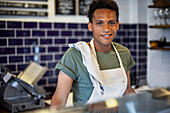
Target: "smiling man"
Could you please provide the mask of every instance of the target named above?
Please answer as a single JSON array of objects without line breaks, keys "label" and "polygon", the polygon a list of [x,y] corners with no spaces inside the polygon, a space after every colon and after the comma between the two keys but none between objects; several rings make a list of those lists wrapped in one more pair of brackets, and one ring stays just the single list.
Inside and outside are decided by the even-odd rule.
[{"label": "smiling man", "polygon": [[56,66],[56,68],[59,72],[57,87],[52,99],[51,107],[61,106],[65,106],[67,101],[68,96],[71,88],[73,92],[73,104],[76,105],[93,103],[105,100],[105,99],[119,97],[129,93],[134,93],[134,91],[130,85],[130,78],[129,74],[130,70],[135,64],[135,63],[131,55],[129,50],[125,47],[117,43],[113,42],[113,38],[114,39],[119,28],[119,9],[115,1],[111,0],[96,0],[91,3],[89,8],[88,17],[89,19],[88,28],[93,34],[93,39],[89,43],[83,42],[78,42],[74,44],[70,44],[69,47],[70,47],[61,59]]},{"label": "smiling man", "polygon": [[111,50],[112,48],[112,47],[111,43],[114,38],[115,38],[117,31],[119,28],[119,22],[117,20],[116,12],[109,9],[97,9],[94,13],[93,15],[92,22],[89,22],[88,25],[89,30],[93,32],[94,41],[94,45],[97,52],[106,52]]}]

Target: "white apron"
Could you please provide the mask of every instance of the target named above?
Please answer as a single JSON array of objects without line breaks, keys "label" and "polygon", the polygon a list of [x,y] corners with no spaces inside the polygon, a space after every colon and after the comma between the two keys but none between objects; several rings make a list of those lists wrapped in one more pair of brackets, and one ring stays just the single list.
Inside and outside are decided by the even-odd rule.
[{"label": "white apron", "polygon": [[[123,95],[127,87],[127,76],[124,68],[120,57],[119,54],[114,45],[113,46],[113,47],[117,56],[118,60],[120,64],[120,68],[111,69],[105,70],[100,71],[100,77],[98,77],[102,79],[99,84],[98,80],[96,83],[96,80],[94,76],[90,75],[90,78],[93,84],[94,88],[90,98],[89,99],[86,104],[94,103],[97,102],[106,100],[106,99],[119,97]],[[93,39],[90,43],[92,51],[96,58],[97,60],[96,53],[94,48],[94,44]],[[100,93],[99,90],[96,89],[100,86],[98,85],[100,85],[101,87]]]}]

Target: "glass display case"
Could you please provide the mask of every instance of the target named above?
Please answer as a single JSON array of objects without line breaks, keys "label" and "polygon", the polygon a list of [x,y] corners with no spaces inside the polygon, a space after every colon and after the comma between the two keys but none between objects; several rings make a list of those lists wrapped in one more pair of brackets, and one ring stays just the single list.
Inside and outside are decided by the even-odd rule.
[{"label": "glass display case", "polygon": [[[30,112],[34,113],[41,112],[49,113],[47,112],[56,113],[169,113],[170,111],[170,89],[160,88],[158,89],[151,90],[140,92],[135,94],[131,94],[124,96],[121,98],[115,98],[109,99],[105,101],[96,103],[95,104],[91,104],[80,106],[71,107],[55,109],[55,108],[50,110],[48,109],[34,110]],[[28,113],[28,111],[24,112],[27,113]]]}]

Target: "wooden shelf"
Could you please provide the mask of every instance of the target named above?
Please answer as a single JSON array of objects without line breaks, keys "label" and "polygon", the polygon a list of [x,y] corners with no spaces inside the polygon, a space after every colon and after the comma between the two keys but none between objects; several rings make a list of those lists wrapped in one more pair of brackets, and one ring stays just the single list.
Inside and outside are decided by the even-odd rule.
[{"label": "wooden shelf", "polygon": [[33,12],[48,12],[48,9],[43,9],[45,8],[40,9],[36,8],[0,8],[0,10],[2,10],[6,11],[4,10],[9,11],[20,11]]},{"label": "wooden shelf", "polygon": [[48,2],[46,1],[34,1],[30,0],[32,1],[28,0],[27,1],[21,0],[10,0],[12,1],[8,0],[1,0],[1,2],[12,3],[24,3],[31,4],[35,4],[48,5]]},{"label": "wooden shelf", "polygon": [[[157,6],[153,5],[149,5],[148,8],[170,8],[170,4],[168,3],[166,4],[165,4]],[[150,25],[147,27],[152,28],[170,28],[170,24],[166,25]],[[160,47],[154,48],[148,47],[148,49],[153,50],[166,50],[170,51],[170,46],[165,46],[167,47]]]},{"label": "wooden shelf", "polygon": [[150,26],[148,27],[150,28],[170,28],[170,25],[152,25]]},{"label": "wooden shelf", "polygon": [[168,48],[164,48],[160,47],[154,48],[148,47],[148,49],[155,50],[169,50],[170,52],[170,47]]},{"label": "wooden shelf", "polygon": [[148,8],[170,8],[170,5],[163,5],[159,6],[149,5]]},{"label": "wooden shelf", "polygon": [[41,16],[46,17],[49,15],[49,5],[48,7],[49,3],[48,0],[42,0],[44,1],[36,0],[0,0],[1,5],[0,9],[1,13],[0,16],[4,18],[12,17],[13,19],[15,16],[19,16],[36,17],[38,16],[43,17]]}]

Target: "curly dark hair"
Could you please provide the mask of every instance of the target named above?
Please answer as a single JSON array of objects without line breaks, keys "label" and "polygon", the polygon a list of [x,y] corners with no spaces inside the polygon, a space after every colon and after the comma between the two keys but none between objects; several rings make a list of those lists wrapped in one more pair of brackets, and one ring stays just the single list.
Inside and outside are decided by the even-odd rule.
[{"label": "curly dark hair", "polygon": [[119,8],[117,4],[114,0],[92,0],[94,1],[90,4],[88,14],[89,22],[93,23],[92,22],[93,15],[96,9],[108,9],[112,10],[116,12],[117,20],[118,23],[119,19]]}]

